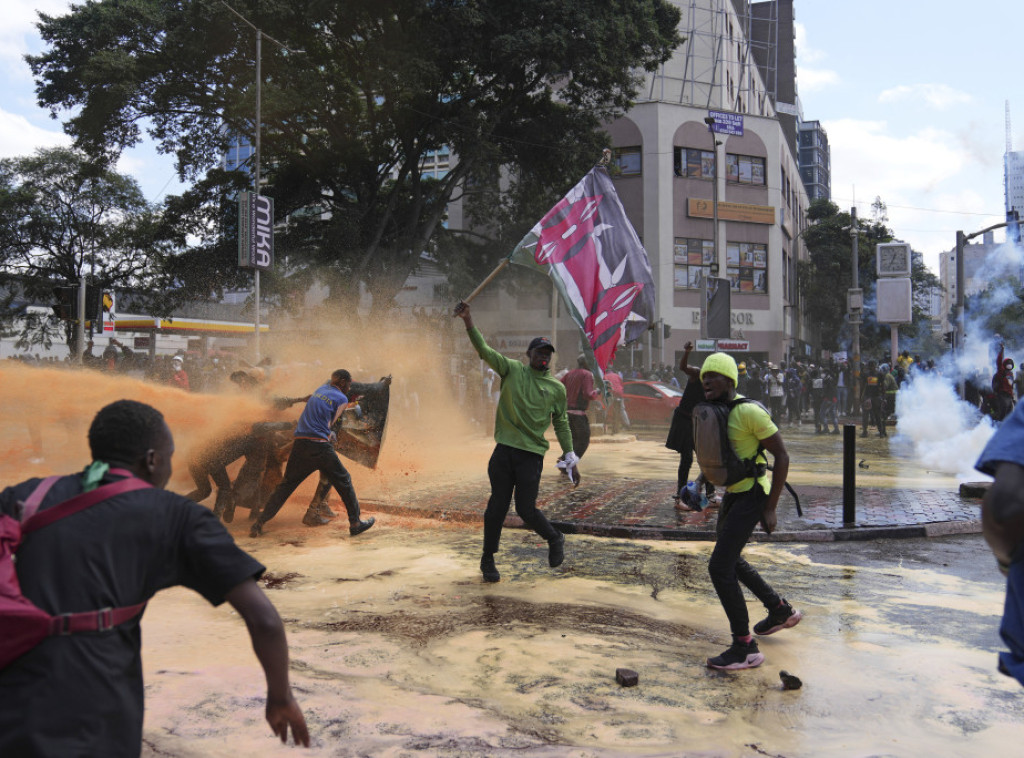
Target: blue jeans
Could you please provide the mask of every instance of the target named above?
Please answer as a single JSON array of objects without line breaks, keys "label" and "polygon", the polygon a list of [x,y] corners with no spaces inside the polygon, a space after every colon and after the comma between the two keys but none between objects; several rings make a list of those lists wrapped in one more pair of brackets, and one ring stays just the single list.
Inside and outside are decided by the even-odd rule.
[{"label": "blue jeans", "polygon": [[780,604],[781,598],[744,559],[741,553],[762,516],[768,496],[756,482],[751,490],[741,493],[727,493],[723,498],[716,526],[716,543],[708,563],[708,572],[729,621],[731,632],[734,636],[745,636],[750,634],[748,611],[740,583],[747,587],[764,605],[766,609],[774,609]]}]

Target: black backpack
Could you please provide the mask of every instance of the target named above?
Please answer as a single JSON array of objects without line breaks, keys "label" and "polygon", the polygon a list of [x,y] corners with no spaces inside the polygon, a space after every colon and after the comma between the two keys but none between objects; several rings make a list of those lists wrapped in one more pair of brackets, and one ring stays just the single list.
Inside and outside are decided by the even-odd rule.
[{"label": "black backpack", "polygon": [[694,451],[699,467],[706,480],[717,486],[729,486],[747,478],[762,476],[767,470],[767,463],[763,460],[758,462],[757,458],[763,453],[761,445],[751,459],[739,459],[728,439],[728,419],[733,408],[742,403],[755,403],[764,409],[761,403],[746,397],[740,397],[728,403],[719,401],[705,401],[697,404],[692,414]]}]

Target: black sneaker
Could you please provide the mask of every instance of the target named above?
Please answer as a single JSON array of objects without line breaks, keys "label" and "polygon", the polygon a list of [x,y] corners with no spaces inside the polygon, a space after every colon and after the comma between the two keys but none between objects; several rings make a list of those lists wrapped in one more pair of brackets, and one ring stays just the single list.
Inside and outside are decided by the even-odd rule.
[{"label": "black sneaker", "polygon": [[762,636],[770,635],[783,629],[792,628],[799,623],[803,615],[801,611],[793,609],[787,601],[783,600],[781,605],[769,612],[768,617],[754,625],[753,630],[755,634]]},{"label": "black sneaker", "polygon": [[249,538],[256,538],[262,535],[263,529],[263,524],[259,521],[255,521],[250,530]]},{"label": "black sneaker", "polygon": [[735,638],[732,646],[718,656],[707,659],[707,666],[719,670],[737,670],[757,667],[764,662],[764,655],[760,653],[757,644],[753,639],[746,643]]},{"label": "black sneaker", "polygon": [[564,547],[565,539],[564,535],[560,534],[557,537],[549,541],[549,567],[555,568],[561,565],[564,560]]},{"label": "black sneaker", "polygon": [[354,524],[350,524],[350,536],[356,536],[368,530],[374,525],[375,521],[374,517],[367,518],[369,519],[359,521]]},{"label": "black sneaker", "polygon": [[484,553],[481,559],[480,566],[484,582],[492,583],[500,581],[500,574],[496,567],[493,554],[489,553]]}]

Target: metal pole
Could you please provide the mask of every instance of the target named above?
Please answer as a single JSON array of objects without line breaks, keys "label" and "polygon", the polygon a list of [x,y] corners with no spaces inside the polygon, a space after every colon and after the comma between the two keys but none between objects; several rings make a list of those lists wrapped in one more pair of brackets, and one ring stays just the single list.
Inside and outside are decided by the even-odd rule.
[{"label": "metal pole", "polygon": [[[553,343],[558,343],[557,331],[558,309],[558,291],[552,278],[551,307],[551,339]],[[557,366],[557,359],[552,354],[552,374]],[[573,363],[567,363],[567,366],[576,365]]]},{"label": "metal pole", "polygon": [[[953,351],[962,355],[964,351],[965,333],[965,272],[964,261],[966,237],[962,231],[958,230],[956,236],[955,284],[956,292],[956,340]],[[963,399],[965,392],[965,383],[962,371],[959,372],[958,387],[959,396]]]},{"label": "metal pole", "polygon": [[[262,32],[257,28],[256,33],[256,114],[254,128],[255,135],[254,146],[254,173],[253,177],[254,193],[258,199],[260,192],[261,125],[261,50]],[[256,363],[261,360],[260,331],[260,270],[257,266],[254,270],[254,298],[255,314],[254,325],[255,339],[254,343]]]},{"label": "metal pole", "polygon": [[[853,378],[851,390],[854,400],[855,407],[859,403],[860,383],[860,320],[855,323],[851,323],[852,334],[851,359],[851,365]],[[859,266],[858,245],[859,233],[856,207],[852,207],[851,212],[852,288],[859,289]]]},{"label": "metal pole", "polygon": [[854,526],[856,521],[856,466],[855,462],[856,454],[856,425],[845,424],[843,429],[843,526]]}]

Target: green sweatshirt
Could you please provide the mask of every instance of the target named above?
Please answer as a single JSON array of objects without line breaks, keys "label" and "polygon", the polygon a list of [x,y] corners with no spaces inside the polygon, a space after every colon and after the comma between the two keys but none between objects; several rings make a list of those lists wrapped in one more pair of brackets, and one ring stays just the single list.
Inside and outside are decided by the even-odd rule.
[{"label": "green sweatshirt", "polygon": [[548,427],[552,422],[563,453],[574,450],[567,417],[566,387],[547,370],[539,371],[518,361],[508,359],[487,345],[480,330],[473,326],[467,333],[480,358],[490,365],[501,378],[501,392],[496,414],[494,439],[497,443],[543,455],[548,451],[549,443],[544,437]]}]

